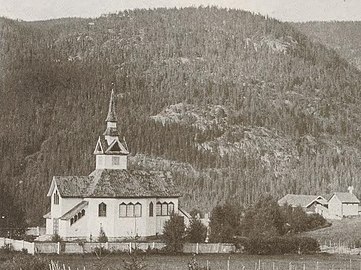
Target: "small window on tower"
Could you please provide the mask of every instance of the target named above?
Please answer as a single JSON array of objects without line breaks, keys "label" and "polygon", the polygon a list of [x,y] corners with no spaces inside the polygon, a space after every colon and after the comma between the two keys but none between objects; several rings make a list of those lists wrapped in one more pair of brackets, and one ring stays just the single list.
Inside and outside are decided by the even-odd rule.
[{"label": "small window on tower", "polygon": [[119,165],[120,163],[120,157],[112,157],[112,165]]},{"label": "small window on tower", "polygon": [[57,190],[54,194],[54,204],[57,205],[59,204],[59,195]]}]

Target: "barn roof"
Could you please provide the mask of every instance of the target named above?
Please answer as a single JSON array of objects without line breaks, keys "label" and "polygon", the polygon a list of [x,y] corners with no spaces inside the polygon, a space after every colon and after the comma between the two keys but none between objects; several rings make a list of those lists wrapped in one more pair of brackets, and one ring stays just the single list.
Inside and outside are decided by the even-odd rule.
[{"label": "barn roof", "polygon": [[335,192],[332,197],[335,196],[343,203],[360,203],[360,200],[353,194],[349,192]]},{"label": "barn roof", "polygon": [[305,208],[312,204],[312,203],[316,201],[322,204],[326,204],[327,202],[322,196],[314,195],[306,195],[292,194],[288,194],[286,195],[278,201],[278,204],[282,206],[283,205],[287,204],[291,206],[295,207],[299,206]]},{"label": "barn roof", "polygon": [[51,196],[54,188],[57,187],[61,197],[94,198],[122,198],[127,197],[131,198],[138,197],[180,197],[180,193],[176,189],[173,183],[170,173],[161,171],[120,170],[95,170],[88,176],[62,176],[64,177],[55,176],[47,196]]}]

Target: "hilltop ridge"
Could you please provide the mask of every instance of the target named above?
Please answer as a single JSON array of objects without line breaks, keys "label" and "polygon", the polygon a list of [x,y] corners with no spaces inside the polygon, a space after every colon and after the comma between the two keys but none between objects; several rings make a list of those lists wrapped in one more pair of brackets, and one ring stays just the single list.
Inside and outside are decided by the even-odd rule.
[{"label": "hilltop ridge", "polygon": [[0,19],[0,60],[3,67],[0,78],[0,129],[0,181],[11,184],[11,190],[18,190],[19,199],[27,197],[23,204],[30,222],[38,222],[48,206],[48,199],[45,195],[53,175],[87,175],[94,167],[93,153],[98,133],[102,130],[107,111],[108,97],[113,84],[120,101],[117,108],[120,128],[131,151],[131,163],[134,168],[153,166],[157,169],[165,168],[173,172],[175,182],[185,191],[181,202],[188,210],[198,207],[208,211],[218,203],[230,202],[242,205],[251,205],[261,194],[269,193],[276,197],[289,193],[326,193],[331,190],[342,190],[352,183],[357,194],[361,194],[360,131],[361,113],[359,108],[361,79],[360,72],[332,50],[313,42],[291,25],[243,11],[204,7],[199,8],[139,10],[121,12],[94,19],[75,19],[34,23],[18,22],[5,19]]}]

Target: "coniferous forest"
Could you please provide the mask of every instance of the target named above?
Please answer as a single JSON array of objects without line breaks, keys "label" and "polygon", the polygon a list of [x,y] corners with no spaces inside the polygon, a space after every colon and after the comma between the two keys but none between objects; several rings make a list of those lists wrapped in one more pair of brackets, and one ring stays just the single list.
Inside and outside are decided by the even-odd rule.
[{"label": "coniferous forest", "polygon": [[131,152],[130,162],[133,169],[172,170],[174,180],[184,195],[180,201],[186,210],[197,208],[209,212],[216,204],[228,202],[241,206],[249,206],[266,192],[277,198],[289,193],[324,194],[334,191],[346,191],[347,185],[354,185],[356,195],[361,195],[360,91],[361,73],[334,51],[312,41],[292,25],[244,11],[203,7],[198,8],[140,10],[128,11],[105,15],[96,19],[78,19],[74,18],[35,22],[12,21],[3,17],[0,22],[0,182],[6,184],[25,210],[28,222],[38,225],[50,204],[46,194],[53,175],[88,175],[95,167],[93,152],[98,136],[104,131],[110,91],[114,87],[118,98],[117,106],[119,125]]}]

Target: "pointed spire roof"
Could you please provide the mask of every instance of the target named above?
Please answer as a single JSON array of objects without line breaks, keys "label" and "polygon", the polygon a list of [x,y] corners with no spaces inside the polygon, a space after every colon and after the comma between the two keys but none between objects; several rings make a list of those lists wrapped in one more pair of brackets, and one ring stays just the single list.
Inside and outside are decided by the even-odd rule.
[{"label": "pointed spire roof", "polygon": [[108,113],[106,120],[106,122],[117,122],[116,109],[116,102],[115,98],[114,89],[112,89],[111,94]]}]

